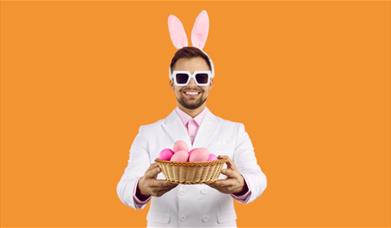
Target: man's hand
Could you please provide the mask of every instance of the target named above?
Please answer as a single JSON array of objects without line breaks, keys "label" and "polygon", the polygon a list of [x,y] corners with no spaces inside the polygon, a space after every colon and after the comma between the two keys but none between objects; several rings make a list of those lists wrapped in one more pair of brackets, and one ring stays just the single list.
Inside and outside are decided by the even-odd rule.
[{"label": "man's hand", "polygon": [[161,196],[172,189],[178,185],[165,180],[156,180],[157,176],[160,172],[161,171],[158,165],[159,164],[153,163],[147,170],[144,175],[144,176],[139,179],[136,195],[139,196],[139,192],[141,195],[140,199],[141,198],[147,198],[150,196],[155,196],[159,197]]},{"label": "man's hand", "polygon": [[227,156],[219,156],[219,158],[226,158],[227,160],[227,169],[225,169],[221,170],[221,173],[226,176],[227,176],[227,178],[222,180],[217,180],[207,185],[223,193],[230,194],[241,195],[247,192],[248,189],[246,184],[245,183],[244,179],[237,169],[235,165],[231,159]]}]

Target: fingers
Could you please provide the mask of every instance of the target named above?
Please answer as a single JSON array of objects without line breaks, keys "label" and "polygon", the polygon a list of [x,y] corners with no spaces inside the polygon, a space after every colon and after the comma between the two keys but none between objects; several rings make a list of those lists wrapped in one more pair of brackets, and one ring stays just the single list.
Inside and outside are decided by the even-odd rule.
[{"label": "fingers", "polygon": [[237,172],[232,169],[223,169],[222,168],[221,173],[230,178],[236,178],[237,176]]},{"label": "fingers", "polygon": [[229,179],[225,179],[227,180],[218,180],[212,183],[214,187],[220,188],[224,188],[228,187],[233,186],[236,184],[235,180]]},{"label": "fingers", "polygon": [[228,179],[224,180],[218,180],[213,182],[209,184],[208,185],[213,188],[223,193],[228,194],[232,193],[233,192],[237,191],[235,183],[235,181],[231,179]]},{"label": "fingers", "polygon": [[236,170],[236,167],[232,160],[229,158],[228,158],[227,162],[226,165],[227,163],[227,168],[233,169]]},{"label": "fingers", "polygon": [[236,168],[236,167],[234,163],[230,157],[226,155],[219,155],[218,158],[222,158],[227,160],[226,165],[227,163],[227,168],[237,169]]},{"label": "fingers", "polygon": [[144,176],[147,178],[149,178],[156,179],[157,176],[160,172],[161,171],[159,166],[155,163],[151,165],[146,172]]},{"label": "fingers", "polygon": [[152,163],[145,172],[146,173],[154,169],[155,168],[160,166],[156,163]]},{"label": "fingers", "polygon": [[151,188],[151,195],[154,196],[160,196],[164,194],[172,189],[178,185],[179,184],[172,183],[165,180],[153,180],[153,181],[150,186]]},{"label": "fingers", "polygon": [[151,192],[151,196],[160,196],[169,191],[170,190],[162,189],[152,189]]},{"label": "fingers", "polygon": [[207,183],[205,184],[213,188],[216,188],[215,182],[217,181],[212,181],[214,182]]},{"label": "fingers", "polygon": [[220,172],[229,178],[238,178],[238,174],[239,174],[236,167],[234,163],[229,157],[230,156],[224,155],[219,155],[220,158],[226,159],[227,169],[220,170],[222,171]]},{"label": "fingers", "polygon": [[229,156],[225,155],[218,155],[218,158],[227,159],[229,159]]},{"label": "fingers", "polygon": [[143,192],[148,192],[148,195],[155,196],[160,196],[169,191],[173,188],[177,186],[177,184],[169,182],[170,181],[164,180],[160,180],[156,179],[161,170],[158,164],[154,163],[150,165],[150,166],[146,171],[144,175],[140,180],[140,183],[142,183],[143,189],[147,189]]},{"label": "fingers", "polygon": [[169,182],[170,181],[164,180],[152,180],[151,186],[155,188],[172,188],[176,186],[177,186],[177,184]]}]

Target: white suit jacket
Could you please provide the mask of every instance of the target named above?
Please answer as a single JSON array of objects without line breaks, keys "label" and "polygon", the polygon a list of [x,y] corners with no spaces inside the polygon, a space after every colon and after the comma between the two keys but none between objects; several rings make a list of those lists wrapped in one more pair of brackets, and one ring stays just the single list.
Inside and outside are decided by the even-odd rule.
[{"label": "white suit jacket", "polygon": [[[206,185],[179,185],[160,197],[152,197],[150,208],[147,215],[148,226],[187,227],[236,227],[236,217],[232,195],[224,194]],[[263,193],[267,184],[267,180],[256,160],[252,143],[245,129],[243,124],[222,119],[208,111],[198,131],[191,148],[204,147],[216,155],[227,155],[232,158],[237,168],[244,178],[251,193],[242,203],[250,203]],[[159,152],[165,148],[172,148],[176,140],[183,140],[190,146],[191,141],[186,129],[174,109],[168,117],[150,124],[141,126],[130,148],[130,153],[127,166],[117,186],[117,195],[123,204],[136,209],[145,208],[136,204],[133,198],[134,189],[139,179],[158,156]],[[164,179],[164,175],[160,173],[157,179]],[[221,174],[219,179],[226,177]]]}]

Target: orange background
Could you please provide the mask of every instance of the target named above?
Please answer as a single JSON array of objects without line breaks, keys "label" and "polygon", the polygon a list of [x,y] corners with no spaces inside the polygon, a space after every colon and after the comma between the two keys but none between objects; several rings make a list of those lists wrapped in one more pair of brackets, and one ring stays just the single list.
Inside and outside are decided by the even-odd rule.
[{"label": "orange background", "polygon": [[208,106],[215,114],[230,120],[243,122],[253,141],[257,157],[269,180],[267,189],[263,196],[249,205],[237,205],[238,226],[390,226],[390,38],[390,1],[364,2],[345,1],[341,2],[280,1],[256,2],[137,2],[126,1],[108,2],[2,2],[1,4],[1,226],[145,226],[146,210],[136,211],[121,204],[116,194],[116,185],[127,163],[129,148],[139,126],[165,117],[175,106],[174,96],[168,85],[168,65],[175,50],[169,38],[166,17],[172,12],[182,20],[189,35],[195,18],[202,9],[207,9],[211,22],[209,37],[205,49],[212,57],[216,66],[215,84],[208,100]]}]

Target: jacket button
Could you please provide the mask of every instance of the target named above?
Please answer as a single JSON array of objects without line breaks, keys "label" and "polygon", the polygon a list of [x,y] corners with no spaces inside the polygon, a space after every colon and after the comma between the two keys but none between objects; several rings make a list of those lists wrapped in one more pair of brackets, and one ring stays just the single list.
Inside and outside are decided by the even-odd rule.
[{"label": "jacket button", "polygon": [[200,192],[201,194],[205,195],[207,192],[207,190],[205,189],[201,189]]},{"label": "jacket button", "polygon": [[208,215],[204,215],[203,217],[202,215],[202,222],[204,222],[204,223],[208,221],[209,220],[209,216]]},{"label": "jacket button", "polygon": [[185,194],[185,190],[180,190],[179,193],[180,196],[184,196]]},{"label": "jacket button", "polygon": [[180,218],[180,222],[186,221],[184,220],[186,219],[185,216],[181,216]]}]

